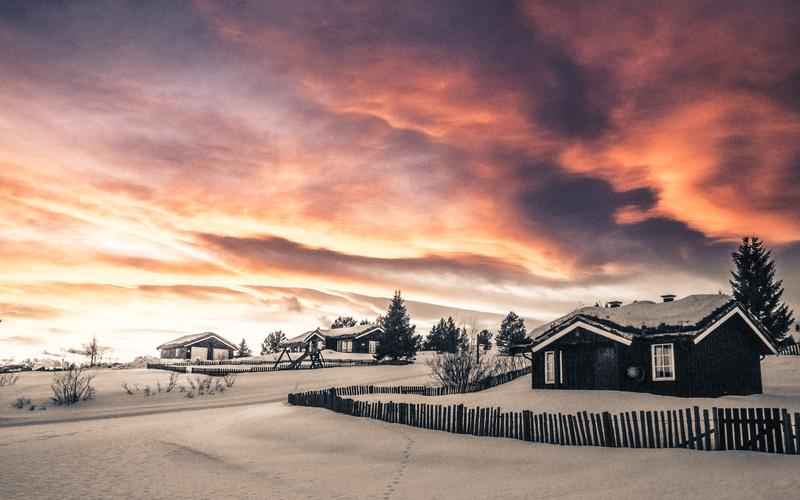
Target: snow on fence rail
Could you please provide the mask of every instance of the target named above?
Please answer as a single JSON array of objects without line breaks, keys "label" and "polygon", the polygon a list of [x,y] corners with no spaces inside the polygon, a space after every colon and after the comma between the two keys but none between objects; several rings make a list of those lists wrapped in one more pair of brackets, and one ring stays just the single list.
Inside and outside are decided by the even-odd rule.
[{"label": "snow on fence rail", "polygon": [[613,414],[608,412],[592,413],[584,411],[571,414],[529,411],[504,411],[498,407],[466,407],[462,404],[446,405],[365,401],[342,397],[343,393],[362,394],[384,393],[438,395],[423,386],[378,387],[372,386],[354,386],[349,388],[334,388],[326,390],[289,394],[288,402],[293,405],[325,408],[339,413],[434,430],[479,436],[501,437],[532,442],[576,446],[596,446],[626,448],[684,448],[700,450],[747,450],[783,454],[800,454],[800,413],[790,414],[786,409],[768,408],[723,408],[701,409],[697,407],[676,410],[630,411]]},{"label": "snow on fence rail", "polygon": [[[221,376],[234,373],[267,372],[280,371],[294,369],[312,369],[311,362],[307,361],[296,365],[291,361],[283,361],[277,362],[271,361],[267,363],[247,364],[197,364],[181,362],[177,363],[147,363],[147,369],[160,369],[184,373],[191,372],[191,373]],[[375,366],[379,363],[374,360],[353,360],[337,359],[322,361],[322,368],[369,366]]]}]

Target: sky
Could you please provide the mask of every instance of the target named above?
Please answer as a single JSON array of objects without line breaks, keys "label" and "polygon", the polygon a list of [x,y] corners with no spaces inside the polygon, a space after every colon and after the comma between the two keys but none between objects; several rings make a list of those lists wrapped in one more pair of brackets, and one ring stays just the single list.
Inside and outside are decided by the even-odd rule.
[{"label": "sky", "polygon": [[790,305],[800,307],[800,23],[800,8],[795,1],[546,2],[424,1],[307,1],[39,2],[0,2],[0,358],[58,353],[96,336],[119,359],[154,353],[157,345],[179,335],[210,330],[255,345],[276,328],[292,336],[328,323],[340,314],[374,319],[394,292],[401,289],[421,333],[442,315],[454,315],[460,322],[496,328],[503,315],[512,309],[534,326],[580,306],[613,300],[658,300],[658,295],[729,292],[730,255],[743,235],[757,234],[772,248]]}]

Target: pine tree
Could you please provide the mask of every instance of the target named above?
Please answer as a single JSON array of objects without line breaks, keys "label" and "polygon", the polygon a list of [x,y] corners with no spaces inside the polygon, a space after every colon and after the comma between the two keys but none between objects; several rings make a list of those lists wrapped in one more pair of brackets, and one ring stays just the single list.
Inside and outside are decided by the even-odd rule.
[{"label": "pine tree", "polygon": [[286,340],[286,335],[280,330],[273,332],[269,334],[262,343],[261,355],[278,352],[280,350],[281,346]]},{"label": "pine tree", "polygon": [[243,338],[238,348],[238,353],[237,357],[241,358],[244,357],[249,357],[251,354],[250,348],[248,347],[245,339]]},{"label": "pine tree", "polygon": [[504,319],[501,324],[496,340],[499,352],[504,355],[512,355],[511,348],[513,345],[524,344],[527,340],[527,335],[526,328],[524,324],[524,320],[512,311]]},{"label": "pine tree", "polygon": [[445,347],[447,352],[454,353],[464,349],[467,345],[468,341],[465,329],[459,328],[452,317],[448,317],[446,324],[445,335],[446,343]]},{"label": "pine tree", "polygon": [[384,330],[379,343],[375,357],[381,359],[388,357],[394,360],[413,357],[420,346],[420,336],[414,335],[415,325],[410,325],[410,318],[400,292],[396,291],[388,309],[386,316],[381,319],[381,324]]},{"label": "pine tree", "polygon": [[480,331],[477,335],[477,343],[479,346],[483,345],[483,349],[487,351],[491,349],[492,343],[493,333],[486,329]]},{"label": "pine tree", "polygon": [[443,350],[444,342],[444,334],[445,322],[443,318],[438,323],[433,325],[428,335],[423,344],[425,350],[439,351],[439,352]]},{"label": "pine tree", "polygon": [[468,343],[466,330],[458,327],[452,317],[448,317],[447,320],[441,318],[439,322],[433,326],[424,344],[426,350],[434,350],[438,352],[447,352],[454,353],[466,347]]},{"label": "pine tree", "polygon": [[331,329],[343,328],[356,326],[357,324],[356,320],[350,316],[338,316],[331,326]]},{"label": "pine tree", "polygon": [[734,298],[747,308],[767,329],[776,343],[781,343],[786,340],[790,327],[794,321],[793,313],[782,300],[783,291],[782,280],[775,280],[775,264],[770,251],[765,248],[762,241],[757,237],[744,237],[737,251],[732,254],[735,270],[731,272],[732,277],[730,281]]}]

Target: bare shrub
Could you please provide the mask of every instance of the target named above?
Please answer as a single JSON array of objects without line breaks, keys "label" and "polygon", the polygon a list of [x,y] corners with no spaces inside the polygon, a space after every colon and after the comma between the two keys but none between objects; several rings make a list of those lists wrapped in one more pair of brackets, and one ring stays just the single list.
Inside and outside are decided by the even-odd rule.
[{"label": "bare shrub", "polygon": [[144,388],[144,395],[147,397],[152,396],[150,395],[155,395],[155,392],[151,389],[149,385],[146,385]]},{"label": "bare shrub", "polygon": [[183,385],[179,385],[178,388],[180,393],[182,393],[186,392],[186,387]]},{"label": "bare shrub", "polygon": [[170,378],[165,389],[167,393],[172,392],[175,388],[177,384],[179,376],[179,374],[174,372],[170,374]]},{"label": "bare shrub", "polygon": [[32,402],[30,398],[24,397],[18,397],[12,405],[14,407],[18,409],[22,409],[27,406],[32,404]]},{"label": "bare shrub", "polygon": [[15,374],[0,374],[0,387],[7,386],[15,385],[19,378],[19,376]]},{"label": "bare shrub", "polygon": [[194,398],[195,394],[195,391],[193,390],[189,390],[191,391],[186,392],[185,397],[190,398]]},{"label": "bare shrub", "polygon": [[95,398],[95,390],[92,384],[94,376],[86,373],[83,368],[73,366],[70,369],[55,375],[51,387],[53,394],[52,400],[59,405],[71,405],[86,400]]},{"label": "bare shrub", "polygon": [[136,391],[136,390],[128,385],[128,383],[124,383],[122,384],[121,385],[122,389],[129,395],[133,395]]},{"label": "bare shrub", "polygon": [[198,392],[201,396],[202,394],[211,392],[211,385],[213,381],[211,376],[207,376],[197,381]]},{"label": "bare shrub", "polygon": [[215,391],[222,393],[225,391],[226,387],[225,383],[224,383],[220,380],[218,378],[215,382],[215,386],[214,387]]},{"label": "bare shrub", "polygon": [[163,392],[162,391],[162,387],[159,380],[158,382],[157,380],[156,385],[156,391],[159,393]]},{"label": "bare shrub", "polygon": [[454,353],[445,353],[429,359],[427,363],[431,370],[433,378],[443,386],[462,391],[472,386],[497,373],[498,367],[497,361],[485,356],[478,361],[465,349]]},{"label": "bare shrub", "polygon": [[233,373],[228,373],[223,376],[224,381],[227,388],[232,388],[234,385],[237,379],[237,374]]}]

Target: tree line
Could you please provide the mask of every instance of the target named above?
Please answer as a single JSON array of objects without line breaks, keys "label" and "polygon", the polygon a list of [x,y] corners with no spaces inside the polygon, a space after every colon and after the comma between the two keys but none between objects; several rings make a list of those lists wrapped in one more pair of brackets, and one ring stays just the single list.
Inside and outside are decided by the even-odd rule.
[{"label": "tree line", "polygon": [[[524,319],[511,310],[500,323],[496,333],[487,329],[477,331],[464,325],[458,326],[454,317],[442,318],[433,326],[425,339],[415,333],[416,327],[412,323],[400,291],[396,291],[385,315],[378,316],[375,322],[383,328],[375,358],[410,359],[420,350],[454,353],[467,350],[473,337],[477,349],[490,350],[494,341],[500,354],[509,355],[514,354],[514,346],[521,346],[530,343]],[[733,267],[730,282],[732,296],[750,311],[761,323],[769,333],[776,344],[783,345],[794,342],[790,330],[795,321],[792,311],[783,299],[784,290],[783,281],[776,278],[776,265],[771,252],[757,236],[743,238],[736,251],[732,253]],[[286,340],[285,334],[279,330],[268,334],[260,348],[262,354],[278,352]],[[331,324],[332,329],[371,324],[369,320],[363,319],[359,321],[351,316],[339,316]],[[238,355],[250,356],[250,350],[243,338]]]}]

